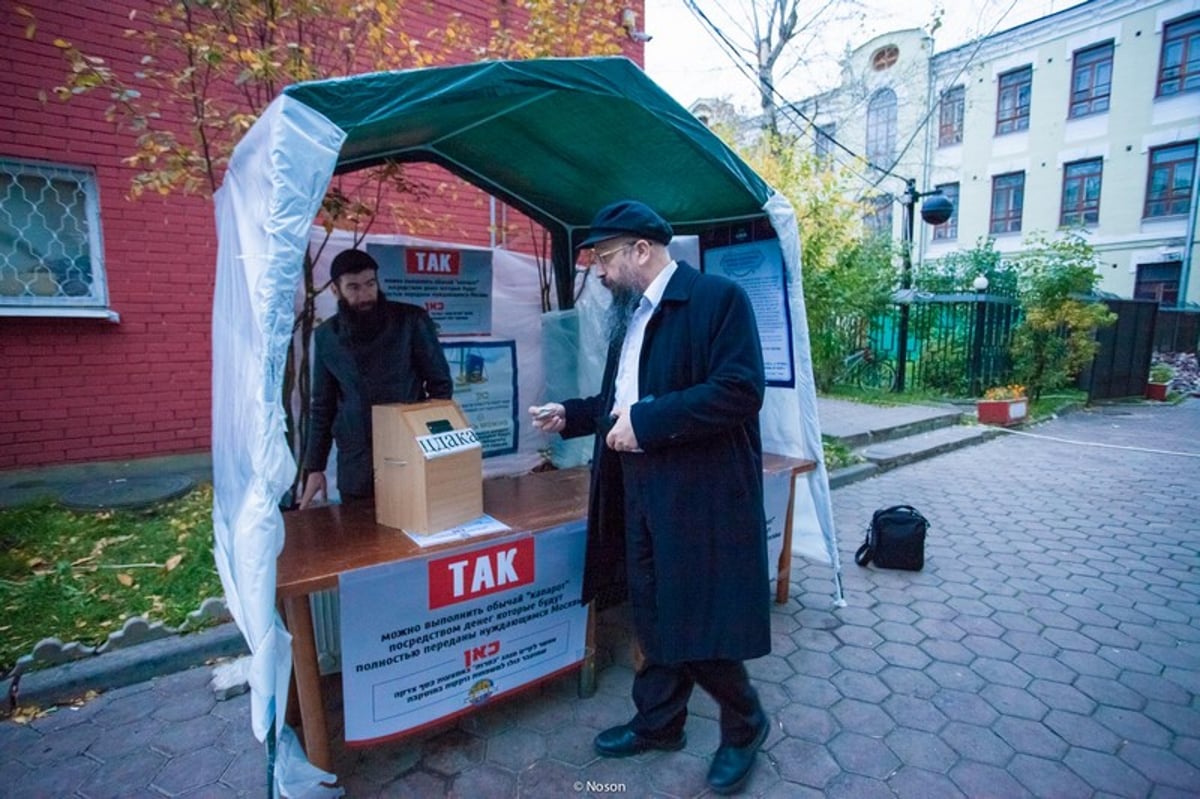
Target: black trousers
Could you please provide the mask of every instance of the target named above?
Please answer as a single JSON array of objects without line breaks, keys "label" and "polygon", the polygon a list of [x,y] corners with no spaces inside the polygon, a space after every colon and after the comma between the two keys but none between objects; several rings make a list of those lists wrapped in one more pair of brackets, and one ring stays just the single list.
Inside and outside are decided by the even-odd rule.
[{"label": "black trousers", "polygon": [[698,684],[718,702],[720,709],[721,746],[744,746],[752,740],[765,719],[756,691],[750,684],[747,672],[741,660],[704,660],[669,665],[646,662],[634,678],[632,694],[638,713],[630,724],[634,731],[644,736],[674,738],[683,730],[687,715],[687,705],[694,686]]},{"label": "black trousers", "polygon": [[[632,694],[638,712],[630,726],[641,736],[675,738],[683,729],[687,715],[687,703],[696,684],[716,699],[720,709],[721,746],[742,746],[749,743],[764,723],[765,716],[742,661],[737,660],[711,659],[667,664],[661,662],[658,632],[656,574],[652,539],[641,494],[646,488],[630,475],[633,470],[623,468],[625,495],[627,580],[635,633],[647,660],[634,678]],[[627,457],[640,458],[640,454],[622,457],[623,467]]]}]

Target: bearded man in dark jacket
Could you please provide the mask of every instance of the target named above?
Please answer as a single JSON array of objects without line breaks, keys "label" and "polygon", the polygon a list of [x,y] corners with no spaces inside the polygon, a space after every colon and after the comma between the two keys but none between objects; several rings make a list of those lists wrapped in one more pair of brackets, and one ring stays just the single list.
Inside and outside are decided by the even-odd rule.
[{"label": "bearded man in dark jacket", "polygon": [[307,477],[299,508],[309,507],[317,496],[327,494],[327,483],[324,473],[333,441],[338,445],[337,482],[343,502],[372,499],[374,494],[372,447],[372,405],[452,398],[453,381],[433,323],[427,313],[418,306],[386,300],[378,286],[378,263],[365,251],[350,249],[337,254],[330,267],[331,288],[338,301],[339,313],[319,326],[315,332],[314,363],[308,445],[302,462]]},{"label": "bearded man in dark jacket", "polygon": [[616,309],[633,308],[622,334],[614,334],[599,395],[530,408],[535,428],[567,437],[595,434],[583,601],[591,600],[618,560],[624,560],[633,624],[644,658],[631,687],[637,713],[630,721],[599,733],[593,745],[602,757],[624,757],[650,749],[682,749],[688,699],[697,684],[719,703],[721,739],[708,774],[709,786],[718,793],[733,793],[745,783],[771,726],[742,662],[770,652],[769,585],[762,487],[762,450],[758,415],[764,399],[765,374],[753,309],[745,290],[724,277],[703,274],[670,256],[671,226],[640,201],[621,201],[599,210],[581,247],[593,247],[592,269],[611,292]]}]

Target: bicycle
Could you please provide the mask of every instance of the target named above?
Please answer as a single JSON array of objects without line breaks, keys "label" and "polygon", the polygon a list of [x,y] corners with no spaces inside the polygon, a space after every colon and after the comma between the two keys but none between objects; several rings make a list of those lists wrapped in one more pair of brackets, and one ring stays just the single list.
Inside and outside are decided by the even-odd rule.
[{"label": "bicycle", "polygon": [[865,390],[891,390],[895,381],[895,368],[890,361],[877,356],[871,348],[864,347],[849,354],[842,362],[842,368],[837,382],[855,385]]}]

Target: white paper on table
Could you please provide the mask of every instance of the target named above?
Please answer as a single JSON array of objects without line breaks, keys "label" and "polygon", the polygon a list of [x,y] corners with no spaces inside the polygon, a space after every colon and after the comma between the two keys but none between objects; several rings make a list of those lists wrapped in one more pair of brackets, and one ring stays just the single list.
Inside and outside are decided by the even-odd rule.
[{"label": "white paper on table", "polygon": [[412,541],[422,547],[437,545],[455,541],[460,541],[494,533],[511,531],[510,527],[489,515],[485,514],[477,518],[460,525],[432,534],[417,534],[407,531],[403,531]]}]

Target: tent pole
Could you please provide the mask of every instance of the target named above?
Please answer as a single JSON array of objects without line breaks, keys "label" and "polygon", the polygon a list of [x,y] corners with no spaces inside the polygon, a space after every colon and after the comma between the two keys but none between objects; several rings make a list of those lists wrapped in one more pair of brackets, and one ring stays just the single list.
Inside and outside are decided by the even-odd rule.
[{"label": "tent pole", "polygon": [[551,258],[555,281],[557,304],[559,310],[566,310],[572,308],[574,304],[574,261],[569,234],[564,229],[551,229]]}]

